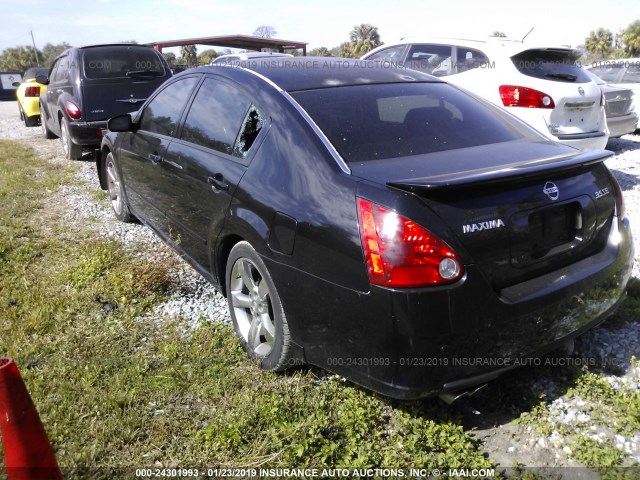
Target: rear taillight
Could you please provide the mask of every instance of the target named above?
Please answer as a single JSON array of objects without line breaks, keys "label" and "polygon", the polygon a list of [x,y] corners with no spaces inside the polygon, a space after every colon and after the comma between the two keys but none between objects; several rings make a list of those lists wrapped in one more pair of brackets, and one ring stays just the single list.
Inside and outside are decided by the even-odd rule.
[{"label": "rear taillight", "polygon": [[504,106],[509,107],[541,108],[552,109],[556,107],[551,96],[537,90],[521,86],[503,85],[499,87],[500,96]]},{"label": "rear taillight", "polygon": [[65,105],[66,109],[67,112],[70,118],[74,120],[77,120],[81,118],[81,113],[79,108],[76,104],[71,101],[67,101]]},{"label": "rear taillight", "polygon": [[367,200],[357,198],[361,237],[369,278],[372,284],[390,287],[414,287],[440,285],[454,282],[462,276],[463,270],[457,256],[450,247],[433,234],[414,222],[394,212]]},{"label": "rear taillight", "polygon": [[25,88],[25,97],[39,97],[40,95],[40,87],[38,86],[29,86]]}]

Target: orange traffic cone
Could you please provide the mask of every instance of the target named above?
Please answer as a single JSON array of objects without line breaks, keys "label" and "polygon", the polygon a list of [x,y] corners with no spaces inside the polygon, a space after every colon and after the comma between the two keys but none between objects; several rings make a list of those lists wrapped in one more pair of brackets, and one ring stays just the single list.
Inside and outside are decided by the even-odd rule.
[{"label": "orange traffic cone", "polygon": [[18,369],[13,360],[6,358],[0,358],[0,425],[4,448],[5,464],[8,480],[61,480],[62,476],[52,449],[35,407],[29,395]]}]

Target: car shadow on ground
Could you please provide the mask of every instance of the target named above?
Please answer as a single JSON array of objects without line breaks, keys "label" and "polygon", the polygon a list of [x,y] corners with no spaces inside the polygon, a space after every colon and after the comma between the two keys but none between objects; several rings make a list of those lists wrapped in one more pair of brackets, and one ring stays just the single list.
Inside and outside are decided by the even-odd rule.
[{"label": "car shadow on ground", "polygon": [[636,130],[635,134],[626,135],[622,137],[618,138],[610,138],[605,148],[617,154],[623,153],[628,151],[632,151],[640,149],[640,130]]}]

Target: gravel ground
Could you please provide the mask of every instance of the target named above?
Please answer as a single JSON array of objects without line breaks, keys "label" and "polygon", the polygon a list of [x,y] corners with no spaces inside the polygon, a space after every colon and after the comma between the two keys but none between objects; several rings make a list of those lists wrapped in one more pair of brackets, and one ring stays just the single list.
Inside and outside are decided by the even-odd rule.
[{"label": "gravel ground", "polygon": [[[186,327],[191,328],[205,320],[214,320],[231,323],[226,299],[156,236],[150,228],[138,223],[122,223],[115,218],[107,198],[99,199],[99,189],[94,161],[78,161],[77,185],[64,185],[48,205],[48,209],[54,209],[69,230],[91,230],[96,236],[117,240],[132,248],[136,255],[151,261],[161,259],[168,260],[173,267],[171,270],[173,290],[169,292],[170,298],[164,303],[158,306],[152,314],[161,316],[180,317],[186,322]],[[62,156],[62,148],[58,140],[45,140],[40,128],[28,128],[19,120],[17,102],[0,102],[0,139],[20,140],[34,148],[37,153],[52,162],[69,162]]]},{"label": "gravel ground", "polygon": [[[122,224],[114,218],[108,200],[99,196],[94,163],[90,161],[76,161],[78,184],[61,187],[49,203],[68,229],[93,233],[97,236],[115,239],[129,246],[140,256],[151,261],[163,259],[169,262],[174,280],[169,299],[148,315],[155,317],[182,317],[187,328],[192,328],[204,321],[230,321],[226,300],[170,249],[148,228],[139,224]],[[525,466],[548,467],[569,467],[578,465],[569,458],[570,450],[566,439],[556,430],[546,437],[530,427],[514,424],[512,416],[505,418],[498,405],[484,413],[474,409],[472,401],[468,407],[477,419],[464,425],[469,433],[479,439],[483,448],[493,460],[505,467],[512,467],[515,462]],[[591,418],[592,409],[579,396],[565,396],[566,385],[553,378],[538,378],[533,382],[513,386],[543,393],[550,400],[548,404],[549,415],[545,420],[553,425],[569,427],[599,442],[609,440],[629,458],[640,462],[640,438],[637,433],[626,437],[613,433]],[[640,325],[635,318],[621,327],[611,328],[606,324],[588,333],[576,341],[577,358],[590,358],[616,364],[616,369],[604,369],[605,379],[616,389],[624,387],[637,389],[640,382],[640,372],[629,364],[629,358],[633,355],[640,359]],[[624,193],[627,214],[633,227],[640,225],[640,135],[628,135],[620,139],[611,139],[607,147],[616,154],[606,162],[618,180]],[[46,141],[38,128],[27,128],[19,121],[16,102],[0,102],[0,139],[20,140],[34,148],[38,154],[52,162],[67,162],[62,156],[59,141]],[[640,254],[640,231],[634,240],[636,251]],[[640,267],[636,261],[632,275],[640,279]]]}]

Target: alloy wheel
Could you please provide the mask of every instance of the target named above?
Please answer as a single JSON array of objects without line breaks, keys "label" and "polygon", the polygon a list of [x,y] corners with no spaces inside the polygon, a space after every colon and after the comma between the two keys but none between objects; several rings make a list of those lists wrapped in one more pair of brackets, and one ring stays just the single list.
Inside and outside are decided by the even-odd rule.
[{"label": "alloy wheel", "polygon": [[275,320],[271,300],[272,295],[268,285],[263,276],[254,263],[246,257],[240,257],[232,267],[230,291],[232,307],[234,311],[239,332],[253,353],[259,357],[265,357],[270,354],[274,347],[276,334]]}]

